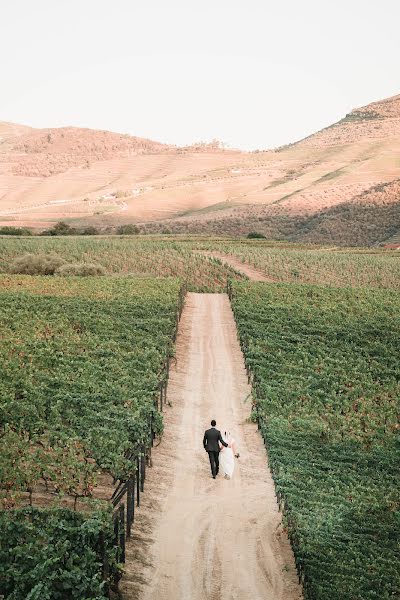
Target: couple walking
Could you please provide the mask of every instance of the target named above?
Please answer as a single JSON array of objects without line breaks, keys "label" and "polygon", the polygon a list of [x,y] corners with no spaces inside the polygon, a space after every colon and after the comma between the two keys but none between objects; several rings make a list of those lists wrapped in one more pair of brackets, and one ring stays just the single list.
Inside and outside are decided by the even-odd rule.
[{"label": "couple walking", "polygon": [[239,458],[239,454],[237,450],[235,441],[228,430],[224,431],[224,435],[222,436],[220,431],[216,427],[216,420],[211,420],[211,429],[206,430],[203,439],[203,445],[209,456],[212,476],[215,479],[219,472],[220,464],[226,479],[230,479],[233,475],[234,467],[234,457]]}]

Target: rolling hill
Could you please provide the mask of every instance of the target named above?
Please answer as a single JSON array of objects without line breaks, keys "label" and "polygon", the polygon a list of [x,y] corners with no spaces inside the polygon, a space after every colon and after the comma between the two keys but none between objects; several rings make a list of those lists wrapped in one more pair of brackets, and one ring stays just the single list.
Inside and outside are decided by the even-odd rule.
[{"label": "rolling hill", "polygon": [[338,122],[298,142],[273,150],[247,153],[223,148],[218,142],[181,148],[122,134],[69,127],[57,129],[35,129],[0,122],[0,224],[46,227],[63,218],[82,225],[92,224],[101,227],[134,222],[144,231],[158,231],[243,234],[256,229],[270,237],[351,245],[380,243],[393,238],[400,229],[400,95],[353,110]]}]

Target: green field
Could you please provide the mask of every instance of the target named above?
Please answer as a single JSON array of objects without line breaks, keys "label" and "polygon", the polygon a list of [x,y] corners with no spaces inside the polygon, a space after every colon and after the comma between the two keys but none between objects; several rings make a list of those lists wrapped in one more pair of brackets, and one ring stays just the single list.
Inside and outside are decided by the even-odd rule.
[{"label": "green field", "polygon": [[371,290],[332,289],[319,286],[253,283],[235,283],[232,287],[232,304],[247,365],[253,374],[254,416],[259,422],[267,447],[278,498],[284,513],[298,568],[302,575],[306,598],[316,600],[387,600],[400,596],[400,492],[399,400],[400,396],[400,298],[389,291]]}]

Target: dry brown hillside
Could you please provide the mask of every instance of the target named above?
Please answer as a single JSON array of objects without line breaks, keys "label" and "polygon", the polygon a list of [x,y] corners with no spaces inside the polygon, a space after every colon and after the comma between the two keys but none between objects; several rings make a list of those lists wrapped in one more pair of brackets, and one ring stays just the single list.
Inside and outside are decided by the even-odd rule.
[{"label": "dry brown hillside", "polygon": [[371,140],[379,140],[400,136],[400,94],[390,98],[372,103],[364,107],[355,109],[338,122],[327,128],[310,136],[298,143],[311,147],[322,147],[333,146],[358,142],[366,139]]},{"label": "dry brown hillside", "polygon": [[151,153],[160,153],[170,150],[167,145],[136,137],[109,132],[70,127],[65,128],[32,130],[15,139],[9,151],[9,158],[13,174],[31,177],[49,177],[66,171],[73,167],[90,168],[91,163],[140,154]]},{"label": "dry brown hillside", "polygon": [[8,139],[14,139],[18,136],[25,134],[33,130],[27,126],[1,121],[0,122],[0,144],[4,144]]},{"label": "dry brown hillside", "polygon": [[[323,215],[330,221],[318,226],[318,239],[328,230],[327,239],[339,239],[344,220],[360,218],[360,210],[344,210],[341,219],[337,218],[337,207],[353,205],[370,207],[356,227],[364,232],[366,221],[378,214],[378,207],[399,202],[398,181],[400,177],[400,95],[353,110],[337,123],[301,141],[276,150],[247,153],[224,149],[218,142],[178,148],[147,140],[109,132],[72,128],[38,130],[0,123],[0,223],[44,227],[63,219],[71,219],[77,224],[111,225],[135,222],[144,230],[196,231],[241,234],[257,229],[272,237],[313,236],[310,227]],[[374,235],[360,235],[367,244],[388,238],[399,224],[393,210],[379,210],[379,226],[374,228]]]}]

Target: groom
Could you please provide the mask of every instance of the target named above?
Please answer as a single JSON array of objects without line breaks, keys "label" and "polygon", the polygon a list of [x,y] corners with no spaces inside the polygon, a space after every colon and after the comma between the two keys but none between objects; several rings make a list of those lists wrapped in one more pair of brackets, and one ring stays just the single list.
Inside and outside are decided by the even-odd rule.
[{"label": "groom", "polygon": [[211,422],[211,429],[206,430],[204,435],[203,442],[204,449],[208,452],[211,468],[212,475],[214,480],[218,474],[219,470],[219,451],[220,453],[219,441],[223,446],[227,447],[228,445],[222,438],[220,431],[216,429],[216,421],[213,419]]}]

